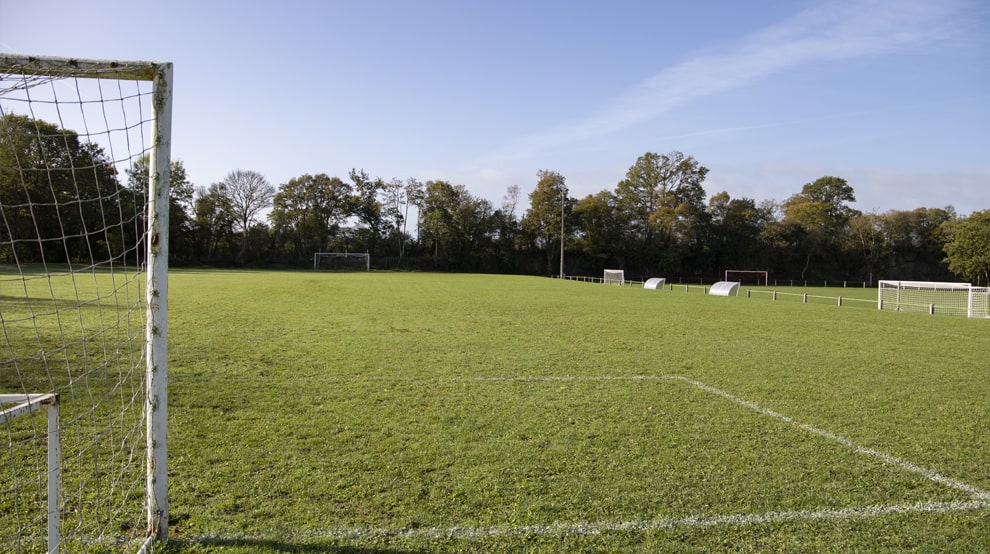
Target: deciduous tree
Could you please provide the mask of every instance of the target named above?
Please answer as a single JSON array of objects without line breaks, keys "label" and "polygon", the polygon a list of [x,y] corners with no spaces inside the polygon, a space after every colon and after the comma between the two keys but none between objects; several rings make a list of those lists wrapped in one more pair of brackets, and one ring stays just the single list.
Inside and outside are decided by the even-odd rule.
[{"label": "deciduous tree", "polygon": [[698,235],[697,225],[705,215],[704,204],[705,192],[702,185],[709,170],[694,159],[678,151],[666,154],[644,153],[628,170],[625,178],[618,183],[615,194],[618,200],[618,204],[628,221],[631,238],[638,243],[639,258],[645,272],[651,273],[658,269],[658,265],[677,270],[685,250],[695,242]]},{"label": "deciduous tree", "polygon": [[97,143],[81,141],[76,131],[59,128],[53,124],[19,115],[3,114],[0,118],[0,225],[0,261],[11,261],[15,255],[20,262],[39,262],[92,261],[93,255],[117,257],[135,254],[135,225],[121,224],[136,216],[141,199],[120,184],[113,161]]},{"label": "deciduous tree", "polygon": [[521,222],[522,228],[534,239],[537,246],[546,252],[548,273],[555,273],[559,271],[559,256],[561,240],[565,240],[562,234],[562,223],[564,226],[563,233],[567,233],[566,214],[573,210],[574,200],[567,196],[568,192],[564,176],[555,171],[541,170],[537,172],[538,181],[536,187],[530,195],[530,206]]},{"label": "deciduous tree", "polygon": [[352,187],[337,177],[330,177],[325,174],[311,175],[307,174],[292,179],[282,185],[273,200],[273,208],[269,216],[276,234],[280,237],[282,242],[288,241],[292,244],[293,256],[297,261],[310,259],[315,252],[330,250],[330,242],[336,237],[344,220],[350,215]]},{"label": "deciduous tree", "polygon": [[952,272],[975,284],[986,286],[990,284],[990,209],[973,213],[967,217],[945,223],[944,228],[947,238],[945,245],[946,260]]},{"label": "deciduous tree", "polygon": [[241,261],[248,244],[248,235],[251,225],[261,213],[272,205],[272,201],[276,193],[276,189],[258,172],[238,169],[231,172],[221,181],[222,188],[218,189],[224,194],[232,212],[242,237],[241,247],[237,255],[237,261]]},{"label": "deciduous tree", "polygon": [[849,221],[846,237],[850,251],[863,259],[868,278],[868,282],[872,285],[875,273],[880,269],[880,263],[889,255],[890,245],[884,233],[883,216],[873,213],[866,213],[853,216]]},{"label": "deciduous tree", "polygon": [[[188,179],[182,160],[175,160],[170,163],[169,180],[169,258],[173,261],[187,261],[195,257],[195,240],[193,226],[194,198],[194,186]],[[126,172],[128,176],[128,187],[138,195],[145,196],[149,185],[149,156],[145,155],[139,158]]]}]

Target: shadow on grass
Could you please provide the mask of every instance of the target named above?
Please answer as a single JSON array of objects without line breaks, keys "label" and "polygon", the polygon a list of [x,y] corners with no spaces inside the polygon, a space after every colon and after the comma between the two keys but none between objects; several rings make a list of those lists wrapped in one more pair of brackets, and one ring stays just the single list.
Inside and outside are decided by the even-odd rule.
[{"label": "shadow on grass", "polygon": [[196,540],[180,539],[169,542],[167,547],[163,551],[167,554],[178,554],[199,552],[205,549],[211,552],[228,548],[235,552],[280,553],[315,553],[338,554],[417,554],[425,551],[359,547],[335,544],[331,542],[319,541],[296,543],[274,539],[234,538],[229,539],[217,538],[206,538]]}]

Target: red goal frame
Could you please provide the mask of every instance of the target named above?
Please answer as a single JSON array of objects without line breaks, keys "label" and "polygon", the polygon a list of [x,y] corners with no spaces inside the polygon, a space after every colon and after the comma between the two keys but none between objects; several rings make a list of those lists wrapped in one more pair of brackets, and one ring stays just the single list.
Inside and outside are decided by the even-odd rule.
[{"label": "red goal frame", "polygon": [[[724,279],[726,281],[740,282],[742,284],[750,284],[755,280],[757,286],[768,286],[768,271],[762,270],[725,270]],[[732,277],[739,277],[737,278],[730,278],[730,273]]]}]

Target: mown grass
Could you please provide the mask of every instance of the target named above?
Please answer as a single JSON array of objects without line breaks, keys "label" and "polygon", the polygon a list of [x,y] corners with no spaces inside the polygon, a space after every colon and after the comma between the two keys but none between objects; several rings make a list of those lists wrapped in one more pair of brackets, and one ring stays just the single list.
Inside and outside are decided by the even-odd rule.
[{"label": "mown grass", "polygon": [[[715,298],[693,291],[656,291],[522,277],[430,274],[178,271],[171,276],[170,413],[172,552],[394,551],[863,550],[921,549],[970,551],[990,548],[988,508],[861,517],[758,518],[769,513],[802,513],[968,500],[969,495],[678,380],[673,375],[700,382],[803,423],[984,490],[990,489],[987,358],[990,330],[986,322],[754,298]],[[750,516],[745,523],[688,524],[696,518]],[[625,531],[600,525],[629,522]]]},{"label": "mown grass", "polygon": [[[73,273],[62,267],[48,274],[40,266],[22,271],[0,265],[0,394],[59,393],[59,415],[61,455],[61,536],[63,552],[97,551],[117,542],[141,537],[144,533],[144,483],[143,392],[144,374],[143,351],[144,323],[142,276],[137,272],[83,271]],[[0,552],[45,552],[48,469],[47,409],[0,423],[5,440],[0,465]]]},{"label": "mown grass", "polygon": [[[698,288],[658,291],[528,277],[418,274],[176,270],[170,275],[170,466],[171,542],[162,551],[180,553],[221,552],[649,551],[990,551],[990,510],[985,499],[965,510],[938,507],[973,500],[973,493],[935,481],[931,471],[981,491],[990,490],[989,381],[990,321],[876,311],[874,289],[806,290],[823,301],[803,303],[803,288],[774,302],[763,292],[726,298],[707,296]],[[833,301],[854,292],[863,294],[863,303]],[[891,458],[886,461],[849,445],[871,449]],[[808,429],[840,436],[846,444]]]}]

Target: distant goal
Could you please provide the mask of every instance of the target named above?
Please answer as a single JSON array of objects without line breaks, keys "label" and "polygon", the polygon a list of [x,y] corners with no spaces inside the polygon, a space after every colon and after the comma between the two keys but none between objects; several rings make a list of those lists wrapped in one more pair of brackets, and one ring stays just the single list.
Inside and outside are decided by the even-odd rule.
[{"label": "distant goal", "polygon": [[725,270],[724,281],[740,283],[742,285],[768,286],[768,272],[760,270]]},{"label": "distant goal", "polygon": [[603,283],[606,284],[620,285],[620,286],[624,284],[624,270],[619,270],[605,269],[603,276]]},{"label": "distant goal", "polygon": [[987,287],[980,287],[967,283],[880,280],[878,292],[878,309],[906,312],[918,312],[976,318],[990,318],[990,294]]},{"label": "distant goal", "polygon": [[314,253],[314,270],[358,271],[370,271],[370,254],[366,253],[329,252],[327,253]]}]

